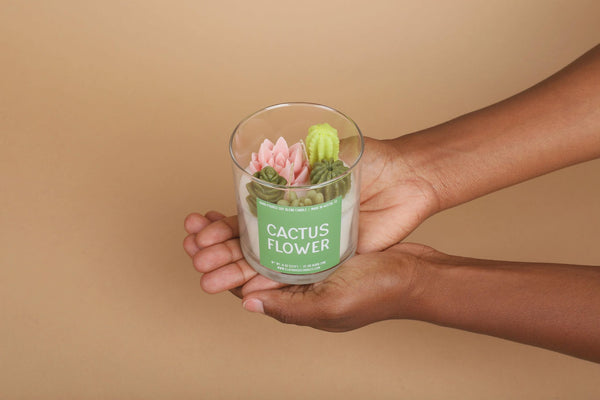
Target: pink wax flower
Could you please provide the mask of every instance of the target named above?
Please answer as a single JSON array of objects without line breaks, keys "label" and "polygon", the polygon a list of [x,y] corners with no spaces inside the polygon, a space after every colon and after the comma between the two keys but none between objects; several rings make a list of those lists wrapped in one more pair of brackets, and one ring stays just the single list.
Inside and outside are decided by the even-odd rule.
[{"label": "pink wax flower", "polygon": [[264,167],[268,165],[274,168],[280,176],[286,179],[288,185],[292,185],[296,186],[309,184],[309,176],[308,163],[304,155],[304,150],[301,141],[289,147],[283,137],[280,137],[275,144],[267,139],[261,144],[258,153],[252,153],[252,158],[248,170],[252,174],[259,171]]}]

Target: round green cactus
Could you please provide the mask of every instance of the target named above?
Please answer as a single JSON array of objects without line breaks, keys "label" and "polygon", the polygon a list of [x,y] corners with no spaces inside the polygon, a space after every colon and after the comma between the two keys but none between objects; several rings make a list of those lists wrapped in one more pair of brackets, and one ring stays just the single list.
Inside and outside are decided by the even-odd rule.
[{"label": "round green cactus", "polygon": [[[345,173],[349,168],[345,166],[341,160],[322,160],[314,164],[310,176],[311,184],[317,184],[329,181]],[[351,176],[349,174],[344,177],[329,184],[319,189],[319,192],[323,194],[324,201],[328,201],[340,196],[345,196],[351,185]]]},{"label": "round green cactus", "polygon": [[306,149],[309,163],[312,167],[317,162],[326,159],[337,160],[339,152],[339,139],[337,134],[337,130],[327,123],[313,125],[309,128],[306,140]]},{"label": "round green cactus", "polygon": [[[270,187],[263,185],[253,180],[246,185],[249,194],[246,199],[251,212],[255,215],[257,215],[257,210],[256,199],[259,198],[267,202],[276,203],[283,198],[284,191],[280,189]],[[284,186],[287,185],[287,180],[279,175],[275,169],[270,166],[266,166],[260,171],[256,172],[253,176],[263,181],[278,185]]]}]

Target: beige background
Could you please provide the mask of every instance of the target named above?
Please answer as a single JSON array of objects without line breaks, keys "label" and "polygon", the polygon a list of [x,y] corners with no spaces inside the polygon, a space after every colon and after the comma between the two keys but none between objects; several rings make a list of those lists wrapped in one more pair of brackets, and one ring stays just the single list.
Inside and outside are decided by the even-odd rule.
[{"label": "beige background", "polygon": [[[33,1],[1,0],[0,7],[0,399],[474,399],[590,399],[600,397],[600,365],[502,340],[410,321],[387,321],[345,334],[331,334],[283,324],[243,311],[238,299],[228,294],[208,295],[199,290],[199,277],[182,249],[183,219],[189,212],[216,209],[233,214],[234,208],[227,144],[230,133],[240,118],[264,106],[283,101],[312,101],[331,105],[353,117],[367,136],[382,138],[394,137],[441,122],[511,95],[550,75],[600,40],[600,1],[530,1],[268,1]],[[449,253],[488,258],[600,264],[599,161],[573,167],[502,191],[432,217],[409,238]]]}]

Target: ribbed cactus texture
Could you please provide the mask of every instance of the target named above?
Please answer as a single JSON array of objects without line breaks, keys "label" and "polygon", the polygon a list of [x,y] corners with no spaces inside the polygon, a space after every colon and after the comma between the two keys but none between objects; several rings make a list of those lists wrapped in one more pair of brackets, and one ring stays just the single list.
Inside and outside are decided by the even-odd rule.
[{"label": "ribbed cactus texture", "polygon": [[[311,184],[319,184],[333,179],[345,173],[348,169],[341,160],[323,160],[315,163],[312,168],[310,176]],[[350,188],[351,184],[351,177],[349,173],[343,178],[321,188],[317,190],[324,195],[324,201],[328,201],[340,196],[344,196]]]},{"label": "ribbed cactus texture", "polygon": [[312,167],[316,162],[326,159],[337,160],[339,152],[339,139],[337,134],[337,130],[327,123],[313,125],[309,128],[306,140],[306,149],[309,163]]}]

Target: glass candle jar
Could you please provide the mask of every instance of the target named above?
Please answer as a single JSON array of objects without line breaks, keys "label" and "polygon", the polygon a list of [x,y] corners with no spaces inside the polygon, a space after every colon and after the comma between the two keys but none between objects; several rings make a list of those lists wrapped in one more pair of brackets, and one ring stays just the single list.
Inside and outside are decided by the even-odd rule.
[{"label": "glass candle jar", "polygon": [[[239,224],[241,249],[248,263],[259,273],[275,281],[291,284],[307,284],[323,280],[343,262],[355,253],[357,244],[360,183],[360,162],[364,147],[363,136],[355,123],[339,111],[323,105],[308,103],[286,103],[270,106],[258,111],[240,122],[231,136],[230,145]],[[339,142],[334,153],[331,143],[324,141],[314,146],[311,142],[307,153],[306,140],[309,129],[319,124],[326,125],[336,131]],[[308,160],[311,149],[313,153]]]}]

